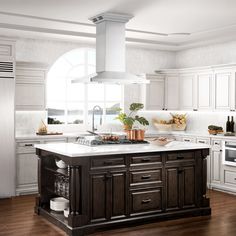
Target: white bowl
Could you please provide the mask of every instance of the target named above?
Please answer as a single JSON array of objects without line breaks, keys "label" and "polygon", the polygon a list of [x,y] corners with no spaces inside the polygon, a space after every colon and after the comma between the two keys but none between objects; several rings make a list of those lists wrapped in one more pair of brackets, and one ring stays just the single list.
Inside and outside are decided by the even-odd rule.
[{"label": "white bowl", "polygon": [[69,212],[69,208],[65,208],[67,209],[64,209],[64,215],[67,219],[68,218]]},{"label": "white bowl", "polygon": [[60,168],[64,169],[68,167],[68,166],[64,161],[57,159],[55,159],[56,166],[59,168]]},{"label": "white bowl", "polygon": [[58,197],[50,199],[50,209],[56,211],[65,211],[63,210],[69,207],[69,200],[66,199],[62,197]]}]

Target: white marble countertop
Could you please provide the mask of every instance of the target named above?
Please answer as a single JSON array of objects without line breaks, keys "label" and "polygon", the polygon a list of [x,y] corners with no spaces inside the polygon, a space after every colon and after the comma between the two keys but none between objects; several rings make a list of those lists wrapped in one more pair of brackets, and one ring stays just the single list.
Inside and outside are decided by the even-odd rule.
[{"label": "white marble countertop", "polygon": [[175,151],[184,150],[207,149],[211,146],[204,144],[198,144],[174,141],[164,146],[160,146],[152,144],[135,144],[105,145],[92,147],[78,144],[74,143],[61,143],[43,144],[39,144],[35,145],[36,148],[55,153],[71,157],[75,157],[96,156],[103,155],[122,154],[141,153],[156,152]]}]

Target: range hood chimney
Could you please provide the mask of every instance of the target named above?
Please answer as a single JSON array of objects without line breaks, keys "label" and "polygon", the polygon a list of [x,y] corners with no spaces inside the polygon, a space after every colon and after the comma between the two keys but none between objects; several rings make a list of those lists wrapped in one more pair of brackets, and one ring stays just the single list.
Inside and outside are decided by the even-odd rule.
[{"label": "range hood chimney", "polygon": [[89,19],[96,24],[96,74],[85,76],[87,77],[72,80],[72,82],[93,82],[104,83],[117,84],[150,83],[142,76],[138,76],[125,72],[125,59],[126,55],[125,38],[125,25],[133,16],[128,15],[113,13],[103,13]]}]

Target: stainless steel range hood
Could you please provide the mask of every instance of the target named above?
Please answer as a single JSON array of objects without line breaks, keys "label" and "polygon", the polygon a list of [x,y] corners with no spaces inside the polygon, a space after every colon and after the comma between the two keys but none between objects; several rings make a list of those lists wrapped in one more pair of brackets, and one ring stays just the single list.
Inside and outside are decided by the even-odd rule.
[{"label": "stainless steel range hood", "polygon": [[96,24],[96,74],[85,76],[87,77],[72,80],[73,83],[78,82],[92,82],[116,84],[131,84],[150,83],[143,76],[139,76],[125,72],[125,58],[126,54],[125,41],[125,25],[133,16],[128,15],[113,13],[104,13],[91,18],[89,19]]}]

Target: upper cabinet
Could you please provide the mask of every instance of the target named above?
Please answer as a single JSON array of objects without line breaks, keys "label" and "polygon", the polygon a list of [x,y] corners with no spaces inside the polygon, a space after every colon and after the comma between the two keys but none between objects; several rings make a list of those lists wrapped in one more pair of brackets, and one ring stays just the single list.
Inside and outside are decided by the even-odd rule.
[{"label": "upper cabinet", "polygon": [[180,91],[180,109],[183,110],[193,110],[195,106],[195,90],[194,92],[195,86],[195,78],[194,74],[181,74],[179,77],[180,86],[179,84]]},{"label": "upper cabinet", "polygon": [[[217,110],[231,110],[233,104],[230,103],[234,101],[232,101],[231,96],[235,96],[232,94],[235,94],[235,90],[234,92],[231,90],[231,86],[233,86],[234,79],[233,78],[232,73],[230,69],[229,70],[225,69],[226,70],[216,70],[214,74],[214,90],[215,94],[214,99],[214,109]],[[234,88],[235,89],[235,85]]]},{"label": "upper cabinet", "polygon": [[28,63],[24,62],[24,63],[17,62],[16,67],[16,89],[15,100],[16,110],[22,110],[20,111],[29,110],[45,110],[45,85],[46,71],[46,67],[47,66],[36,63]]},{"label": "upper cabinet", "polygon": [[175,74],[167,74],[165,77],[165,110],[178,110],[180,105],[179,104],[179,76]]},{"label": "upper cabinet", "polygon": [[200,110],[212,110],[213,106],[212,102],[213,100],[213,96],[212,98],[213,93],[212,92],[213,74],[212,72],[201,72],[197,74],[195,80],[196,78],[196,84],[195,93],[197,97],[196,96],[196,101],[197,101],[195,109]]},{"label": "upper cabinet", "polygon": [[165,87],[165,83],[164,76],[156,75],[151,75],[147,74],[146,77],[150,82],[151,83],[142,85],[142,101],[144,104],[146,110],[162,110],[164,109]]},{"label": "upper cabinet", "polygon": [[[166,70],[158,71],[157,74],[164,76],[165,81],[164,110],[177,110],[179,109],[184,110],[203,111],[201,110],[212,111],[235,111],[236,107],[236,65],[230,65],[206,67],[202,68],[180,69]],[[155,99],[158,95],[153,91],[149,98],[150,100]]]}]

